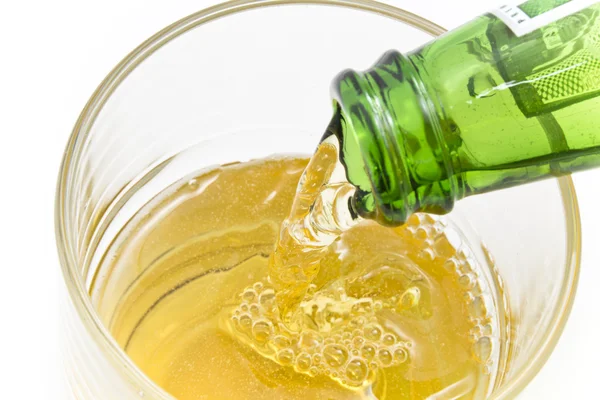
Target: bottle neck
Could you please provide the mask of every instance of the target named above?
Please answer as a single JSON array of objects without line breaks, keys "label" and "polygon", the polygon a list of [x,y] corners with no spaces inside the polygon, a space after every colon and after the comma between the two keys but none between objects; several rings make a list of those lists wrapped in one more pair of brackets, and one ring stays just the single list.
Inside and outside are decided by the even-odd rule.
[{"label": "bottle neck", "polygon": [[[372,68],[365,72],[345,71],[335,80],[333,90],[338,112],[342,160],[346,167],[349,181],[358,188],[352,202],[358,215],[389,225],[401,224],[416,211],[444,214],[452,210],[455,201],[467,196],[489,192],[589,168],[600,166],[600,113],[600,7],[598,3],[523,35],[516,34],[505,21],[494,14],[486,14],[404,56],[396,52],[389,52]],[[530,10],[543,3],[532,1],[523,6]]]},{"label": "bottle neck", "polygon": [[444,124],[436,99],[429,96],[418,71],[410,60],[397,52],[392,51],[385,54],[374,67],[364,72],[349,70],[343,72],[334,80],[333,91],[337,109],[335,118],[339,119],[339,127],[342,146],[341,158],[346,168],[349,181],[358,188],[353,200],[353,207],[358,214],[365,218],[373,219],[385,225],[400,225],[414,212],[425,212],[444,214],[452,209],[455,201],[462,197],[458,178],[459,174],[453,166],[449,148],[444,139]]}]

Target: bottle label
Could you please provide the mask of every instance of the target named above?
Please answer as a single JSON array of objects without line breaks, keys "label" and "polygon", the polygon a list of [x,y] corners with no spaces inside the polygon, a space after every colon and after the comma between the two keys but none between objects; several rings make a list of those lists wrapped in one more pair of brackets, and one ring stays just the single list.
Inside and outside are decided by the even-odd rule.
[{"label": "bottle label", "polygon": [[505,5],[491,12],[493,14],[504,22],[513,32],[516,36],[520,37],[539,29],[545,26],[584,9],[594,4],[598,3],[598,0],[530,0],[525,2],[521,1],[517,1],[515,5]]},{"label": "bottle label", "polygon": [[[557,21],[541,24],[541,28],[528,28],[531,32],[519,31],[527,36],[519,37],[505,23],[497,21],[490,25],[487,33],[492,49],[497,68],[505,82],[501,89],[509,88],[523,114],[528,117],[535,117],[559,110],[590,98],[600,96],[600,6],[582,6],[591,2],[572,0],[531,0],[518,6],[522,12],[528,11],[531,15],[554,15]],[[561,8],[571,3],[578,4],[577,8]],[[573,10],[580,11],[569,14]]]}]

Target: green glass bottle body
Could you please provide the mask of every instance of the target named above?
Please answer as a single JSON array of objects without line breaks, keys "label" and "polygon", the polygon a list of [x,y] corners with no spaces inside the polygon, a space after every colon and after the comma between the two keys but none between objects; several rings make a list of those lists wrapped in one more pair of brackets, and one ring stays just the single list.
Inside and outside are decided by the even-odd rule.
[{"label": "green glass bottle body", "polygon": [[[393,51],[386,53],[370,70],[363,72],[348,70],[338,75],[333,85],[335,115],[329,130],[339,137],[341,144],[340,158],[346,169],[349,181],[358,188],[351,204],[355,213],[387,225],[401,225],[413,212],[448,213],[457,200],[472,195],[505,188],[600,165],[600,4],[595,4],[520,36],[495,14],[487,14],[406,55]],[[529,0],[519,11],[535,9],[547,10],[569,1],[563,0]]]}]

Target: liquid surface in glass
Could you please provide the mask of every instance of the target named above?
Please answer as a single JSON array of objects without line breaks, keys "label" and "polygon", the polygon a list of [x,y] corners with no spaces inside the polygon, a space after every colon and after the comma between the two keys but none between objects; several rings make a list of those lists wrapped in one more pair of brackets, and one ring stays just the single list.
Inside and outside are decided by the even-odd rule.
[{"label": "liquid surface in glass", "polygon": [[[413,215],[405,226],[391,229],[366,220],[345,225],[343,217],[328,225],[319,209],[329,215],[337,202],[343,203],[353,190],[336,177],[336,147],[321,146],[304,177],[298,197],[295,190],[309,160],[282,156],[219,167],[173,185],[136,214],[111,245],[89,291],[101,317],[123,349],[149,377],[177,399],[484,399],[502,372],[503,314],[503,294],[492,271],[478,261],[469,245],[447,219],[420,214]],[[291,249],[286,237],[294,239],[294,221],[304,221],[311,219],[299,236],[314,241]],[[335,228],[311,230],[314,225]]]}]

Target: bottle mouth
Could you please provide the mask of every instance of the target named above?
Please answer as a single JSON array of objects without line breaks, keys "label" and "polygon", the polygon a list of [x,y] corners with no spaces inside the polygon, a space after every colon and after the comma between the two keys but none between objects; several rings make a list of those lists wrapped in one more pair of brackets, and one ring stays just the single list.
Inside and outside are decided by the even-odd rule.
[{"label": "bottle mouth", "polygon": [[363,218],[374,220],[383,225],[396,226],[403,224],[412,212],[409,199],[405,196],[412,191],[407,178],[407,167],[404,163],[406,158],[402,153],[402,144],[398,142],[394,123],[386,106],[381,100],[381,95],[374,92],[373,87],[369,81],[370,72],[359,72],[352,70],[346,70],[339,75],[334,82],[333,92],[335,113],[328,131],[330,135],[334,130],[341,143],[340,159],[346,170],[349,182],[355,185],[357,189],[351,201],[351,207],[354,213]]},{"label": "bottle mouth", "polygon": [[444,214],[450,211],[460,194],[449,151],[443,137],[442,118],[412,61],[396,51],[389,51],[371,69],[361,72],[350,70],[343,71],[334,81],[332,90],[339,121],[338,129],[343,142],[342,159],[347,171],[349,182],[358,187],[351,205],[357,214],[387,226],[402,225],[414,212],[427,212],[437,214]]}]

